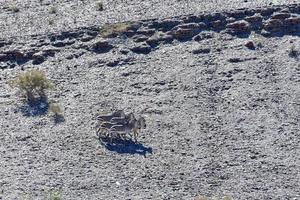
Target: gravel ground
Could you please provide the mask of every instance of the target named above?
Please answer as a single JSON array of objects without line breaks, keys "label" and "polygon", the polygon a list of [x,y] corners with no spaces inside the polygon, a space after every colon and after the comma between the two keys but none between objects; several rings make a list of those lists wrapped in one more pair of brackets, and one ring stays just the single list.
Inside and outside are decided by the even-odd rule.
[{"label": "gravel ground", "polygon": [[[98,11],[97,1],[93,0],[31,0],[19,0],[15,1],[9,0],[1,0],[0,5],[0,38],[16,37],[21,37],[25,35],[40,34],[94,25],[100,26],[105,23],[112,23],[122,21],[129,21],[154,18],[163,18],[172,17],[180,15],[193,14],[198,14],[205,11],[217,11],[241,8],[253,8],[261,6],[273,5],[290,4],[300,2],[299,0],[226,0],[226,4],[223,0],[155,0],[148,1],[140,0],[103,0],[104,11]],[[18,8],[20,12],[14,12],[10,10],[15,7]]]},{"label": "gravel ground", "polygon": [[[235,34],[222,30],[214,31],[210,30],[200,31],[201,39],[174,40],[151,47],[124,36],[108,39],[111,47],[100,39],[98,33],[88,30],[93,37],[87,37],[86,33],[70,32],[60,35],[42,34],[46,25],[35,31],[41,35],[13,41],[6,38],[0,42],[0,123],[0,199],[47,199],[48,193],[59,192],[63,199],[177,199],[192,200],[201,195],[206,196],[210,199],[222,199],[225,195],[237,199],[300,199],[300,147],[300,105],[299,24],[298,20],[300,9],[295,6],[296,13],[264,16],[265,28],[270,27],[270,32],[248,30],[245,21],[239,19],[234,31],[245,31],[249,34]],[[7,83],[21,71],[34,68],[43,70],[54,83],[55,89],[49,92],[49,100],[57,100],[62,107],[64,119],[55,121],[52,113],[42,107],[31,107],[20,101],[17,91],[11,89]],[[124,109],[126,113],[133,112],[146,118],[147,128],[141,132],[137,143],[121,141],[100,141],[96,136],[96,114],[109,112],[114,109]],[[294,26],[288,27],[281,23],[272,24],[272,17],[294,23]],[[15,37],[17,33],[5,28],[2,33]],[[104,46],[105,51],[94,51],[95,44]],[[131,47],[139,44],[140,49],[135,53]],[[278,32],[278,25],[288,29],[284,32]],[[155,22],[149,22],[149,27],[158,26]],[[293,45],[296,53],[290,54]],[[11,15],[22,15],[22,8],[19,13]],[[133,6],[132,9],[145,9]],[[219,23],[217,28],[225,26]],[[248,45],[252,41],[254,48]]]}]

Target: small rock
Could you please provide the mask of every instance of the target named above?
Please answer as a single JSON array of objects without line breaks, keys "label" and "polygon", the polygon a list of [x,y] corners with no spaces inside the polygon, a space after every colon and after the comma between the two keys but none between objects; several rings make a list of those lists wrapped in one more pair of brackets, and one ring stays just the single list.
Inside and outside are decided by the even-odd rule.
[{"label": "small rock", "polygon": [[32,59],[32,57],[35,53],[39,52],[35,49],[31,49],[27,50],[24,54],[24,57],[27,59]]},{"label": "small rock", "polygon": [[292,57],[296,58],[297,56],[298,58],[299,53],[297,49],[296,49],[294,45],[290,47],[288,51],[289,52],[289,56]]},{"label": "small rock", "polygon": [[7,57],[7,55],[2,53],[2,55],[0,52],[0,61],[5,61],[9,60]]},{"label": "small rock", "polygon": [[223,13],[219,12],[211,12],[211,13],[204,15],[204,19],[207,19],[209,21],[224,20],[226,19],[227,15],[225,16]]},{"label": "small rock", "polygon": [[249,41],[244,45],[249,49],[254,50],[255,48],[254,42],[253,41]]},{"label": "small rock", "polygon": [[125,31],[122,33],[128,37],[131,37],[135,35],[136,31],[132,30],[126,30],[128,31]]},{"label": "small rock", "polygon": [[151,46],[147,45],[149,44],[143,43],[139,45],[132,48],[131,49],[132,52],[136,53],[147,54],[151,52]]},{"label": "small rock", "polygon": [[191,52],[194,54],[205,54],[210,53],[210,49],[209,48],[206,48],[202,49],[195,49]]},{"label": "small rock", "polygon": [[10,52],[12,56],[15,60],[23,60],[25,56],[24,57],[24,53],[18,50],[14,50]]},{"label": "small rock", "polygon": [[227,17],[225,21],[227,22],[225,23],[232,23],[236,21],[236,18],[232,17],[228,17],[228,19]]},{"label": "small rock", "polygon": [[204,31],[194,37],[193,40],[196,41],[200,41],[205,39],[209,39],[214,37],[214,33],[212,32],[206,31]]},{"label": "small rock", "polygon": [[156,29],[153,29],[144,28],[137,30],[136,34],[137,32],[137,34],[150,36],[154,34],[156,31]]},{"label": "small rock", "polygon": [[0,61],[5,61],[3,62],[10,60],[20,61],[25,59],[25,57],[24,53],[17,49],[13,49],[15,50],[9,50],[5,52],[0,52]]},{"label": "small rock", "polygon": [[77,93],[72,96],[75,98],[76,98],[82,95],[80,94],[82,93]]},{"label": "small rock", "polygon": [[166,85],[166,81],[162,80],[160,81],[158,81],[153,84],[154,85],[163,85],[161,86]]},{"label": "small rock", "polygon": [[273,13],[273,16],[272,14],[271,19],[278,19],[282,20],[290,17],[292,15],[289,13]]},{"label": "small rock", "polygon": [[67,58],[65,59],[70,60],[74,58],[74,55],[72,54],[70,54],[65,57]]},{"label": "small rock", "polygon": [[61,41],[56,41],[52,43],[52,46],[58,47],[62,47],[65,46],[63,42]]},{"label": "small rock", "polygon": [[121,53],[126,55],[127,54],[129,53],[129,50],[125,48],[124,48],[120,49],[120,51]]},{"label": "small rock", "polygon": [[288,8],[284,8],[279,12],[284,13],[290,13],[290,10]]},{"label": "small rock", "polygon": [[176,26],[182,22],[181,20],[174,19],[170,18],[172,19],[157,20],[152,22],[153,23],[149,25],[149,28],[153,28],[162,30],[163,31],[167,31],[171,29]]},{"label": "small rock", "polygon": [[292,25],[292,26],[299,25],[300,23],[300,16],[294,16],[296,17],[292,17],[285,19],[285,23],[287,26]]},{"label": "small rock", "polygon": [[[9,68],[11,69],[16,67],[16,64],[14,63],[9,63]],[[25,68],[21,67],[22,70]]]},{"label": "small rock", "polygon": [[139,22],[133,22],[129,24],[127,29],[130,30],[131,30],[135,32],[140,28],[142,24]]},{"label": "small rock", "polygon": [[22,137],[23,136],[15,138],[19,141],[25,141],[33,137],[31,136],[24,136]]},{"label": "small rock", "polygon": [[42,50],[42,52],[45,57],[50,57],[48,56],[52,57],[56,54],[54,53],[61,51],[59,49],[55,48],[46,48]]},{"label": "small rock", "polygon": [[167,43],[172,42],[174,38],[173,37],[172,35],[168,35],[162,32],[159,32],[155,34],[149,38],[148,38],[146,42],[148,42],[146,43],[152,46],[157,46],[161,41],[162,43],[162,41]]},{"label": "small rock", "polygon": [[230,13],[230,16],[236,18],[244,18],[246,15],[246,11],[248,10],[244,9],[240,9],[238,10],[233,11],[235,12]]},{"label": "small rock", "polygon": [[228,62],[232,63],[236,63],[244,61],[243,60],[239,58],[232,58],[228,59]]},{"label": "small rock", "polygon": [[8,68],[10,66],[5,62],[0,62],[0,69],[2,69],[3,70]]},{"label": "small rock", "polygon": [[194,23],[180,24],[174,27],[172,30],[177,30],[181,28],[182,29],[197,29],[195,30],[206,28],[206,24],[202,22],[203,23]]},{"label": "small rock", "polygon": [[69,40],[71,41],[56,41],[52,43],[52,46],[59,47],[64,47],[68,45],[74,44],[76,42],[73,40]]},{"label": "small rock", "polygon": [[0,40],[0,47],[1,47],[12,44],[12,42],[3,40]]},{"label": "small rock", "polygon": [[213,28],[216,29],[221,29],[225,26],[225,22],[220,20],[215,20],[217,21],[213,21],[210,23]]},{"label": "small rock", "polygon": [[148,37],[144,35],[139,34],[134,36],[131,38],[135,41],[133,42],[143,42],[147,40],[148,38]]},{"label": "small rock", "polygon": [[239,20],[241,21],[237,21],[226,25],[226,28],[230,31],[228,32],[235,33],[245,33],[250,31],[250,26],[249,22],[248,22],[244,20]]},{"label": "small rock", "polygon": [[183,22],[184,23],[199,22],[202,20],[201,17],[202,16],[190,15],[188,16],[186,16],[182,18]]},{"label": "small rock", "polygon": [[284,24],[287,31],[291,33],[294,32],[296,33],[299,32],[300,28],[299,26],[300,22],[300,17],[292,17],[285,19]]},{"label": "small rock", "polygon": [[250,16],[245,18],[245,20],[251,23],[261,23],[263,19],[263,17],[258,13],[254,14],[256,15]]},{"label": "small rock", "polygon": [[84,36],[84,37],[80,39],[80,41],[85,42],[87,42],[95,38],[94,36]]},{"label": "small rock", "polygon": [[90,45],[90,50],[94,51],[98,53],[102,53],[110,51],[113,47],[112,44],[111,46],[107,40],[99,39],[101,40],[98,40],[94,42]]},{"label": "small rock", "polygon": [[167,32],[168,35],[172,35],[175,38],[179,40],[183,40],[191,38],[198,33],[193,29],[184,29],[180,28],[178,29],[173,31]]},{"label": "small rock", "polygon": [[271,36],[271,32],[267,31],[263,29],[261,32],[261,35],[265,37],[267,37]]},{"label": "small rock", "polygon": [[284,25],[282,21],[278,19],[270,19],[264,22],[264,28],[268,31],[269,31],[273,32],[282,30],[284,27]]},{"label": "small rock", "polygon": [[120,61],[118,60],[115,60],[111,61],[107,63],[105,64],[110,67],[114,67],[118,65]]},{"label": "small rock", "polygon": [[43,63],[45,60],[45,55],[41,52],[37,52],[39,53],[36,53],[32,55],[32,60],[33,58],[32,64],[36,65],[39,64]]},{"label": "small rock", "polygon": [[86,31],[86,33],[87,35],[96,37],[99,33],[99,30],[90,30]]},{"label": "small rock", "polygon": [[261,15],[264,16],[269,16],[274,12],[273,8],[269,7],[270,8],[264,8],[260,10]]},{"label": "small rock", "polygon": [[49,42],[40,42],[36,44],[35,47],[39,47],[51,45],[50,44]]}]

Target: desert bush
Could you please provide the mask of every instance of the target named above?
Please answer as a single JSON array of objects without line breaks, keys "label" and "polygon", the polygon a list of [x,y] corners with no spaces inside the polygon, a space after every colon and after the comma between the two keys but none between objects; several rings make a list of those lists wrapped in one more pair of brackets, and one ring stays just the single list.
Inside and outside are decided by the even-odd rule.
[{"label": "desert bush", "polygon": [[10,86],[14,88],[18,88],[20,91],[26,98],[30,103],[38,98],[42,98],[46,97],[45,91],[53,88],[52,82],[48,79],[47,79],[45,74],[42,71],[33,69],[26,72],[24,72],[19,75],[13,80],[10,82]]},{"label": "desert bush", "polygon": [[122,34],[127,31],[128,31],[131,26],[131,23],[127,22],[123,22],[121,23],[111,24],[107,24],[103,26],[100,32],[100,35],[105,38],[110,37],[114,37]]}]

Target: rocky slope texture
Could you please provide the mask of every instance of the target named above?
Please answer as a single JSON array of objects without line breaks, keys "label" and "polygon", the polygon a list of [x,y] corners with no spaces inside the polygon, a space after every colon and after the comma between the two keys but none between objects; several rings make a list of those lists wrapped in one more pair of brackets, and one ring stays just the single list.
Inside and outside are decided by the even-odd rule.
[{"label": "rocky slope texture", "polygon": [[0,38],[14,36],[23,37],[24,35],[43,34],[50,32],[74,29],[74,28],[79,27],[89,26],[97,24],[112,23],[123,21],[133,21],[154,18],[164,18],[187,14],[199,14],[204,11],[220,11],[226,9],[236,9],[246,7],[252,8],[262,6],[286,4],[299,3],[299,0],[229,0],[224,3],[224,0],[171,0],[146,0],[148,1],[140,0],[25,0],[21,1],[9,0],[2,0],[0,4]]},{"label": "rocky slope texture", "polygon": [[[210,13],[197,16],[193,15],[182,16],[173,18],[122,23],[100,27],[95,27],[83,28],[76,30],[50,34],[29,36],[28,40],[30,43],[23,41],[19,43],[15,42],[13,38],[0,40],[0,55],[1,69],[10,68],[16,65],[10,62],[24,63],[30,61],[34,64],[39,64],[45,61],[48,57],[52,57],[58,52],[68,50],[78,51],[82,54],[87,51],[102,53],[107,52],[114,48],[124,44],[124,39],[126,46],[120,50],[124,55],[130,50],[136,53],[148,53],[154,49],[161,43],[171,43],[175,40],[180,41],[186,41],[191,40],[198,41],[211,37],[207,31],[213,31],[223,33],[227,33],[241,37],[248,37],[251,32],[257,33],[267,37],[274,36],[281,36],[286,34],[295,35],[299,34],[300,16],[300,4],[293,4],[285,6],[276,6],[268,8],[248,9],[242,9],[235,11]],[[99,38],[104,31],[106,36],[113,39],[104,40]],[[110,62],[109,65],[116,65],[120,62]],[[67,60],[73,57],[68,55]]]},{"label": "rocky slope texture", "polygon": [[[42,199],[52,191],[59,191],[64,199],[192,199],[199,195],[219,198],[230,195],[234,199],[299,199],[299,165],[300,73],[299,56],[300,4],[287,5],[177,16],[166,19],[143,20],[100,27],[93,26],[55,33],[28,35],[26,39],[17,37],[3,38],[0,43],[0,142],[0,176],[0,197],[4,199],[22,199],[27,198]],[[6,83],[22,70],[30,68],[41,68],[55,84],[57,88],[48,95],[50,99],[59,101],[64,111],[64,120],[55,122],[46,107],[36,108],[30,107],[19,100],[16,93]],[[95,132],[95,116],[100,112],[107,112],[115,108],[144,115],[148,128],[140,134],[139,143],[110,143],[98,141]]]}]

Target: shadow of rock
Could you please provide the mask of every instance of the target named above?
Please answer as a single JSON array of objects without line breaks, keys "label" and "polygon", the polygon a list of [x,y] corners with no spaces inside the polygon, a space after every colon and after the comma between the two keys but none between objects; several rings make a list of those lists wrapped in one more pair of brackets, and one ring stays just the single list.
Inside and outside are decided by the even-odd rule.
[{"label": "shadow of rock", "polygon": [[44,115],[48,113],[49,105],[49,103],[47,99],[46,98],[42,98],[37,100],[36,101],[24,103],[24,104],[17,107],[17,112],[21,112],[24,116],[32,117]]},{"label": "shadow of rock", "polygon": [[148,153],[152,154],[152,148],[150,147],[145,147],[143,144],[139,143],[135,143],[134,141],[130,140],[112,139],[112,140],[109,138],[103,138],[99,140],[101,141],[100,142],[107,150],[116,152],[122,154],[137,154],[142,155],[146,157],[147,152]]}]

